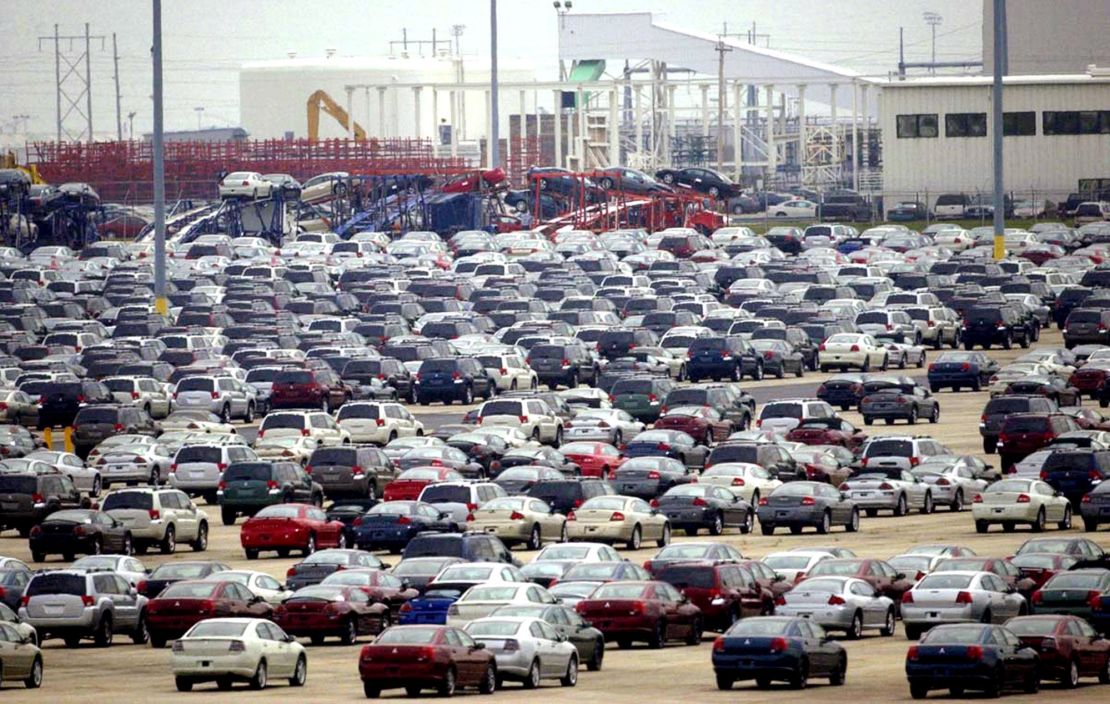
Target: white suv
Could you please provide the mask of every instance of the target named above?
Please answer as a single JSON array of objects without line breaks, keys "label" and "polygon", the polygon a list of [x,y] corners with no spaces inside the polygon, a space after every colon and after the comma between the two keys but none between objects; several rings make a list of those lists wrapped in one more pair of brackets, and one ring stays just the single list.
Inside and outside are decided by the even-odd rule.
[{"label": "white suv", "polygon": [[938,441],[928,437],[902,436],[882,436],[869,439],[864,446],[861,453],[863,468],[899,468],[906,471],[911,470],[929,457],[941,455],[950,455],[954,453]]},{"label": "white suv", "polygon": [[478,408],[477,425],[495,425],[519,428],[524,435],[535,441],[557,445],[562,443],[563,428],[561,420],[551,409],[546,402],[540,399],[523,398],[519,399],[497,399],[486,401]]},{"label": "white suv", "polygon": [[835,409],[827,403],[818,399],[790,399],[769,402],[762,407],[757,425],[761,430],[770,430],[778,434],[785,434],[796,428],[802,419],[837,417]]},{"label": "white suv", "polygon": [[153,378],[141,377],[119,376],[104,379],[104,383],[112,394],[116,402],[122,405],[131,405],[142,409],[153,418],[165,418],[171,411],[171,399],[164,386]]},{"label": "white suv", "polygon": [[267,414],[259,428],[258,439],[273,439],[283,437],[306,437],[314,439],[322,446],[333,446],[351,443],[351,435],[349,431],[339,426],[332,416],[324,412],[284,411]]},{"label": "white suv", "polygon": [[174,409],[196,409],[205,410],[216,415],[225,423],[229,423],[233,417],[239,417],[248,423],[253,422],[257,404],[257,392],[252,386],[229,376],[190,376],[182,379],[177,383],[173,395]]},{"label": "white suv", "polygon": [[115,491],[107,495],[102,504],[102,509],[130,530],[135,548],[141,554],[149,547],[158,546],[163,554],[175,553],[178,541],[186,542],[197,552],[207,550],[209,524],[207,514],[195,506],[188,496],[175,489],[130,488]]},{"label": "white suv", "polygon": [[337,412],[336,419],[339,427],[348,432],[352,442],[384,445],[400,437],[422,436],[424,432],[424,426],[399,402],[347,402]]},{"label": "white suv", "polygon": [[479,360],[488,373],[495,381],[498,391],[533,390],[538,389],[538,376],[526,363],[521,355],[514,353],[488,353],[478,355]]}]

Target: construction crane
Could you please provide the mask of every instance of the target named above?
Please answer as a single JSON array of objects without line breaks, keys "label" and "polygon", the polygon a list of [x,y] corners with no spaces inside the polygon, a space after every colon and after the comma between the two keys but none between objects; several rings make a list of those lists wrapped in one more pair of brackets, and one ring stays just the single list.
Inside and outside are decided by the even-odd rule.
[{"label": "construction crane", "polygon": [[[350,118],[347,112],[324,90],[317,90],[308,97],[307,106],[308,140],[313,141],[319,140],[319,123],[321,110],[325,112],[332,117],[346,130],[348,129],[348,122]],[[367,137],[365,130],[355,121],[353,127],[354,138],[359,141],[365,141]]]}]

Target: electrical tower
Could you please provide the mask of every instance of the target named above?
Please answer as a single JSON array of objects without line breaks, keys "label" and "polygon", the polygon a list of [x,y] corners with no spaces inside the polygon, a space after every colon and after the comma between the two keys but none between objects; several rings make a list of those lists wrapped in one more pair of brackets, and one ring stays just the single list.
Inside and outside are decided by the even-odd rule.
[{"label": "electrical tower", "polygon": [[[53,36],[40,36],[38,40],[40,52],[44,42],[53,42],[55,58],[56,100],[56,125],[57,141],[62,142],[64,137],[73,141],[93,141],[92,98],[91,87],[91,45],[94,40],[99,42],[101,52],[105,49],[105,35],[90,35],[89,23],[85,23],[83,35],[59,35],[59,26],[55,23]],[[62,41],[67,43],[66,49],[62,49]],[[78,130],[78,122],[83,122]]]}]

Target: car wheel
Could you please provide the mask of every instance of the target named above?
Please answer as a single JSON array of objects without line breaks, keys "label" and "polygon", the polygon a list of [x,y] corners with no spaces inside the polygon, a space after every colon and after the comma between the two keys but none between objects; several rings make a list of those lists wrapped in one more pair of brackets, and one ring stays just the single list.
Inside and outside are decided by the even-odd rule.
[{"label": "car wheel", "polygon": [[226,526],[230,526],[235,524],[237,517],[237,513],[225,507],[221,509],[221,521]]},{"label": "car wheel", "polygon": [[628,542],[627,543],[627,548],[631,550],[636,550],[640,549],[642,541],[642,532],[640,526],[635,526]]},{"label": "car wheel", "polygon": [[199,524],[196,537],[191,543],[192,550],[195,552],[202,552],[206,550],[208,545],[208,535],[209,531],[207,523],[203,522]]},{"label": "car wheel", "polygon": [[89,495],[92,497],[99,497],[102,491],[102,486],[100,477],[96,476],[93,480],[92,486]]},{"label": "car wheel", "polygon": [[538,660],[533,660],[523,682],[524,689],[536,689],[540,686],[541,674],[540,664]]},{"label": "car wheel", "polygon": [[230,423],[231,419],[230,404],[225,404],[222,408],[219,416],[220,422],[225,424]]},{"label": "car wheel", "polygon": [[926,685],[911,683],[910,686],[910,690],[911,698],[916,699],[923,699],[927,697],[929,689]]},{"label": "car wheel", "polygon": [[771,683],[771,679],[767,677],[763,676],[758,676],[755,678],[756,684],[757,689],[766,689],[770,687]]},{"label": "car wheel", "polygon": [[906,421],[910,424],[916,424],[918,416],[917,407],[911,407],[909,416]]},{"label": "car wheel", "polygon": [[111,614],[105,613],[101,618],[93,637],[94,642],[97,647],[106,648],[111,646],[114,638],[112,619]]},{"label": "car wheel", "polygon": [[845,526],[846,532],[858,532],[860,523],[860,517],[858,509],[853,509],[849,523]]},{"label": "car wheel", "polygon": [[248,403],[246,414],[244,419],[246,423],[251,423],[254,421],[255,413],[255,407],[254,403]]},{"label": "car wheel", "polygon": [[258,559],[259,554],[259,550],[255,549],[245,548],[244,550],[245,556],[247,560],[254,560]]},{"label": "car wheel", "polygon": [[779,364],[779,366],[775,373],[776,378],[781,379],[785,378],[785,362]]},{"label": "car wheel", "polygon": [[735,680],[731,677],[722,673],[716,673],[715,677],[718,690],[726,691],[731,690]]},{"label": "car wheel", "polygon": [[884,624],[880,631],[880,635],[887,637],[893,636],[896,628],[896,620],[894,610],[890,609],[887,613]]},{"label": "car wheel", "polygon": [[1070,530],[1072,526],[1072,510],[1070,506],[1066,506],[1063,519],[1057,524],[1058,530]]},{"label": "car wheel", "polygon": [[178,692],[188,692],[192,691],[194,683],[191,679],[179,676],[175,678],[175,686]]},{"label": "car wheel", "polygon": [[864,510],[866,511],[866,515],[870,518],[876,517],[878,514],[878,509],[874,508],[868,508]]},{"label": "car wheel", "polygon": [[1042,507],[1038,512],[1035,520],[1031,526],[1032,531],[1037,533],[1045,531],[1046,518],[1044,509]]},{"label": "car wheel", "polygon": [[171,555],[176,552],[176,532],[175,528],[172,524],[166,528],[166,532],[160,544],[160,550],[162,554]]},{"label": "car wheel", "polygon": [[671,540],[671,528],[669,523],[664,525],[662,534],[660,538],[657,542],[657,546],[662,548],[670,544]]},{"label": "car wheel", "polygon": [[828,534],[831,529],[831,514],[827,511],[822,514],[820,523],[817,526],[817,530],[819,534]]},{"label": "car wheel", "polygon": [[134,631],[132,632],[131,637],[133,643],[139,645],[147,644],[150,640],[150,635],[145,614],[140,614],[138,622]]},{"label": "car wheel", "polygon": [[906,515],[908,512],[908,507],[906,498],[904,494],[899,496],[893,515],[900,517]]},{"label": "car wheel", "polygon": [[487,695],[494,694],[498,687],[498,679],[495,665],[491,662],[487,667],[484,673],[481,681],[478,686],[478,690],[480,694]]},{"label": "car wheel", "polygon": [[939,423],[940,415],[939,402],[933,408],[928,421],[932,424]]},{"label": "car wheel", "polygon": [[926,493],[925,499],[921,511],[921,515],[927,515],[931,514],[935,511],[935,507],[932,495],[931,493]]},{"label": "car wheel", "polygon": [[846,638],[849,640],[857,640],[862,636],[863,626],[863,618],[861,613],[858,612],[853,616],[851,624],[846,632]]},{"label": "car wheel", "polygon": [[924,368],[926,364],[926,355],[923,350],[916,363],[917,368]]},{"label": "car wheel", "polygon": [[577,657],[572,656],[568,663],[567,669],[564,675],[560,680],[560,684],[564,687],[573,687],[577,684],[579,667]]},{"label": "car wheel", "polygon": [[808,660],[803,659],[799,665],[797,672],[792,677],[790,681],[791,687],[795,689],[803,689],[807,686],[808,682],[809,667]]},{"label": "car wheel", "polygon": [[248,683],[251,690],[261,690],[266,688],[268,676],[266,662],[265,660],[261,660],[254,674]]},{"label": "car wheel", "polygon": [[663,619],[659,619],[656,623],[648,640],[648,647],[652,649],[661,649],[665,647],[666,643],[666,638],[667,624]]},{"label": "car wheel", "polygon": [[527,549],[532,550],[538,550],[542,545],[542,540],[540,527],[537,525],[533,525],[529,538],[526,544]]},{"label": "car wheel", "polygon": [[903,353],[899,361],[899,369],[906,369],[907,363],[907,359],[906,361],[907,354]]},{"label": "car wheel", "polygon": [[829,679],[830,685],[835,686],[844,686],[846,679],[847,663],[846,658],[842,658],[832,673],[830,674]]},{"label": "car wheel", "polygon": [[950,511],[955,512],[962,512],[964,505],[964,498],[962,490],[957,490],[956,494],[950,507]]},{"label": "car wheel", "polygon": [[740,529],[741,534],[749,534],[753,531],[755,515],[754,511],[748,511],[745,516],[745,520]]},{"label": "car wheel", "polygon": [[[1099,524],[1098,520],[1084,519],[1084,528],[1085,532],[1093,532],[1097,531]],[[35,561],[41,561],[40,559]]]},{"label": "car wheel", "polygon": [[1062,675],[1060,680],[1062,687],[1069,689],[1073,689],[1079,685],[1079,669],[1078,662],[1072,658],[1067,669]]},{"label": "car wheel", "polygon": [[357,641],[358,635],[357,623],[355,619],[351,618],[344,623],[340,637],[341,644],[348,645],[354,644]]},{"label": "car wheel", "polygon": [[721,535],[724,531],[724,525],[722,513],[717,513],[714,517],[713,521],[710,527],[710,535],[716,536]]},{"label": "car wheel", "polygon": [[309,533],[306,544],[303,553],[306,556],[313,554],[316,550],[317,545],[315,534]]}]

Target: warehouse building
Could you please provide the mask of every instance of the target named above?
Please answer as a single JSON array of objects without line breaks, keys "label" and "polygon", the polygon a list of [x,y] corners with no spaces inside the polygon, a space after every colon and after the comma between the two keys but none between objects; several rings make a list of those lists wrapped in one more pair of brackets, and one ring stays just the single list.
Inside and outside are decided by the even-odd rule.
[{"label": "warehouse building", "polygon": [[[992,188],[991,77],[985,76],[924,78],[886,83],[882,87],[880,106],[884,166],[883,181],[884,202],[914,200],[933,206],[939,193],[989,194]],[[1004,185],[1015,199],[1060,202],[1073,192],[1094,192],[1110,186],[1110,69],[1090,68],[1084,74],[1007,76],[1004,80]]]}]

